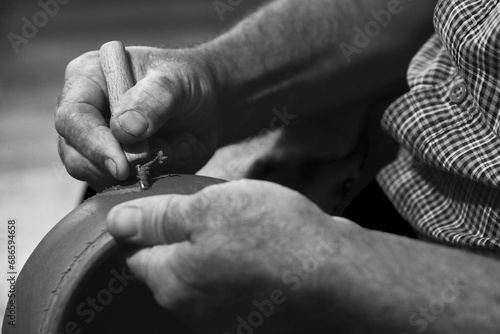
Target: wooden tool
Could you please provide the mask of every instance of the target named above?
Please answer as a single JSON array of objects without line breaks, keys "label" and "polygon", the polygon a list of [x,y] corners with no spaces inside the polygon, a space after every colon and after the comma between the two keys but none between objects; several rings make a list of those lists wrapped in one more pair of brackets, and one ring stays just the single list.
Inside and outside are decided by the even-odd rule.
[{"label": "wooden tool", "polygon": [[[115,116],[115,108],[121,96],[127,91],[134,86],[134,80],[131,71],[126,51],[123,44],[119,41],[112,41],[102,45],[100,49],[100,59],[101,67],[106,78],[110,107],[111,117]],[[135,144],[122,144],[122,147],[129,163],[134,166],[137,174],[140,170],[139,162],[145,162],[149,156],[149,145],[147,141],[143,141]],[[142,189],[146,188],[139,175],[137,175]]]}]

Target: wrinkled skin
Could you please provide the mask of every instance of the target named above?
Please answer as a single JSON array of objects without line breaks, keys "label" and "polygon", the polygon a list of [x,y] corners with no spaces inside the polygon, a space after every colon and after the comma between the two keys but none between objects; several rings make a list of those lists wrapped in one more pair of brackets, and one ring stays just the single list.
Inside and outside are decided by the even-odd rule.
[{"label": "wrinkled skin", "polygon": [[[342,229],[352,224],[340,217],[333,220],[310,201],[298,193],[276,184],[260,181],[241,180],[229,183],[210,186],[193,195],[164,195],[135,200],[119,205],[111,210],[107,219],[108,230],[117,238],[146,247],[128,259],[128,264],[132,271],[148,284],[161,305],[177,313],[191,327],[201,333],[211,333],[236,332],[238,316],[245,319],[256,309],[253,303],[271,299],[271,295],[276,288],[284,293],[275,306],[273,314],[265,320],[262,328],[270,330],[314,326],[308,313],[308,304],[317,302],[314,294],[320,290],[316,284],[321,270],[304,271],[303,262],[308,259],[320,267],[322,262],[334,257],[338,246],[336,237],[332,232],[332,224]],[[283,277],[297,270],[302,270],[303,278],[298,286]]]},{"label": "wrinkled skin", "polygon": [[131,47],[127,48],[136,85],[123,95],[116,107],[115,113],[111,116],[109,110],[106,83],[99,61],[99,55],[97,51],[87,53],[75,59],[67,66],[64,87],[59,99],[55,119],[56,130],[59,134],[59,154],[69,174],[77,179],[89,182],[93,188],[99,190],[124,180],[133,174],[119,143],[135,143],[149,138],[151,157],[161,150],[169,158],[163,168],[171,172],[180,171],[192,173],[201,168],[212,155],[217,147],[217,97],[215,93],[215,85],[206,62],[200,60],[207,58],[195,56],[195,52],[183,50],[169,50],[145,47]]}]

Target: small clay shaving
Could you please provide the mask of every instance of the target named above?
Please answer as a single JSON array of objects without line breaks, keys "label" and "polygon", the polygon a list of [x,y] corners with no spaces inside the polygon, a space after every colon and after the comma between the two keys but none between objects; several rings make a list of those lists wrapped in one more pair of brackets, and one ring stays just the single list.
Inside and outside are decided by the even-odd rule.
[{"label": "small clay shaving", "polygon": [[166,161],[167,157],[163,156],[163,152],[164,151],[160,150],[154,159],[144,164],[139,166],[137,170],[137,179],[141,182],[147,187],[151,186],[150,185],[149,180],[150,169],[152,165],[156,162],[158,162],[158,164],[162,164],[165,159]]},{"label": "small clay shaving", "polygon": [[[160,150],[154,159],[148,162],[143,165],[138,165],[137,172],[137,178],[140,183],[141,179],[143,183],[148,188],[150,185],[149,179],[150,169],[155,162],[158,162],[158,164],[162,164],[167,158],[166,156],[163,156],[163,151]],[[103,196],[123,194],[140,192],[142,190],[138,183],[132,186],[113,186],[104,190],[95,196]],[[164,176],[176,176],[173,174],[168,174]]]}]

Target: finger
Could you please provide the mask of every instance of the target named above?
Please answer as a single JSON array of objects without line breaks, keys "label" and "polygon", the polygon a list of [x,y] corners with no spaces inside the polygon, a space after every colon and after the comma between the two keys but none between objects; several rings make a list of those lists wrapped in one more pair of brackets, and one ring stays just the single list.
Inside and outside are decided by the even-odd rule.
[{"label": "finger", "polygon": [[110,233],[117,238],[125,239],[130,242],[143,245],[149,245],[170,244],[190,240],[193,224],[192,220],[197,217],[189,214],[192,200],[190,195],[163,195],[149,197],[133,200],[116,206],[107,214],[106,224]]},{"label": "finger", "polygon": [[181,88],[163,74],[157,71],[150,70],[144,78],[136,83],[136,85],[126,92],[119,101],[111,118],[110,125],[113,134],[120,142],[127,143],[134,143],[150,137],[174,114],[176,109],[181,103]]},{"label": "finger", "polygon": [[146,283],[152,291],[159,304],[168,309],[175,309],[179,301],[183,300],[187,293],[187,287],[179,278],[175,269],[179,265],[175,264],[182,259],[190,247],[188,242],[178,244],[155,246],[151,248],[143,248],[127,259],[127,265],[135,276],[140,280]]},{"label": "finger", "polygon": [[74,178],[89,183],[94,190],[100,191],[116,183],[115,178],[111,175],[107,169],[103,169],[92,162],[82,155],[63,138],[59,136],[58,141],[58,150],[60,158],[68,173]]},{"label": "finger", "polygon": [[72,77],[65,85],[59,101],[55,116],[55,124],[57,132],[73,147],[90,161],[103,168],[107,168],[113,177],[119,180],[123,180],[127,178],[129,174],[129,167],[128,162],[119,143],[113,136],[103,116],[98,108],[103,108],[105,99],[102,87],[93,80],[86,77]]},{"label": "finger", "polygon": [[61,136],[82,155],[95,164],[102,168],[106,168],[111,175],[116,179],[123,180],[127,178],[129,174],[129,167],[128,162],[118,141],[112,136],[111,132],[103,119],[98,119],[99,115],[87,105],[83,105],[77,106],[63,103],[59,109],[59,116],[56,122],[56,128]]}]

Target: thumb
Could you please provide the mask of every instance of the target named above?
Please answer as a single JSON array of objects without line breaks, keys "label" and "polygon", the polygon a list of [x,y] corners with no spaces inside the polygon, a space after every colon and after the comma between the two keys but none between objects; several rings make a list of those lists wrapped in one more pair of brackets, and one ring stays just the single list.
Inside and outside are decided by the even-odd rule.
[{"label": "thumb", "polygon": [[181,101],[182,91],[180,85],[175,82],[165,77],[165,75],[157,71],[149,71],[147,75],[123,95],[116,106],[110,121],[110,126],[112,133],[117,140],[123,143],[133,143],[138,142],[150,137],[161,127],[162,127],[175,111],[178,105],[182,105]]},{"label": "thumb", "polygon": [[190,195],[159,195],[134,200],[120,204],[111,209],[107,216],[106,223],[109,232],[115,237],[119,239],[124,239],[129,242],[142,245],[156,245],[177,243],[184,241],[189,241],[193,224],[192,224],[188,215],[187,216]]}]

